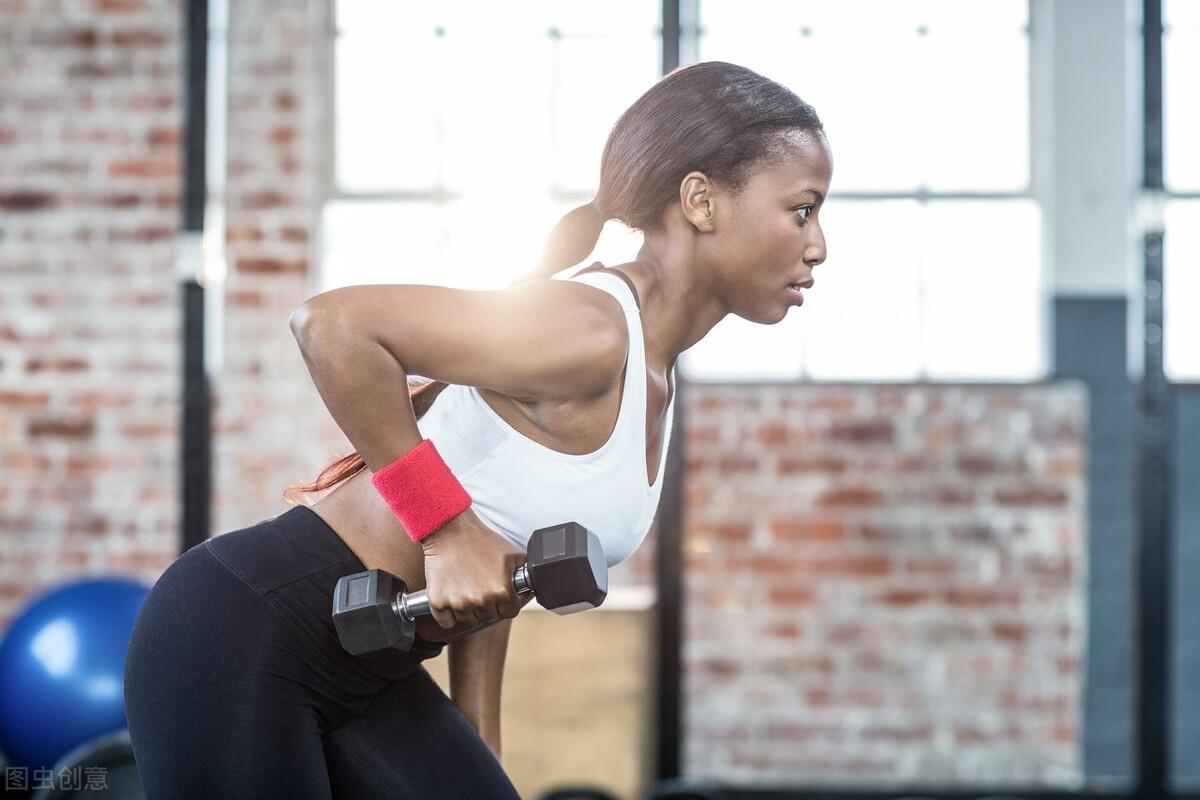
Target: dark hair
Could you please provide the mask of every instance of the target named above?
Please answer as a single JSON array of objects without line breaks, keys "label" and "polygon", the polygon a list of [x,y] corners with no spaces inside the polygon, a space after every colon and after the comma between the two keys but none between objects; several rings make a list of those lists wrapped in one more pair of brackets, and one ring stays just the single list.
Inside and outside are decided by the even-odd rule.
[{"label": "dark hair", "polygon": [[[608,137],[601,159],[600,184],[594,200],[565,214],[550,233],[538,268],[516,282],[547,277],[586,258],[593,250],[607,219],[617,219],[636,231],[653,232],[661,227],[663,210],[676,200],[683,177],[696,169],[737,194],[755,169],[789,152],[787,134],[798,131],[825,132],[813,108],[787,88],[745,67],[717,60],[681,66],[659,80],[619,117]],[[327,465],[312,484],[288,487],[283,496],[290,503],[290,493],[322,491],[361,471],[366,464],[358,453],[351,453]],[[430,381],[409,389],[418,420],[428,408],[445,383]]]}]

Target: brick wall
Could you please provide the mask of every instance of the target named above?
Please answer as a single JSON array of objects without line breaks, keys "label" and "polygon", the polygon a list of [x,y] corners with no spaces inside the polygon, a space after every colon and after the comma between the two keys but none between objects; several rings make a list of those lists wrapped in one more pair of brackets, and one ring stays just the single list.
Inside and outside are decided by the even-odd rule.
[{"label": "brick wall", "polygon": [[685,503],[685,773],[748,783],[996,783],[1076,786],[1082,781],[1080,708],[1085,626],[1084,455],[1087,403],[1081,383],[1024,386],[865,386],[689,387]]},{"label": "brick wall", "polygon": [[329,415],[311,381],[287,322],[291,312],[316,291],[319,219],[324,164],[323,135],[331,121],[322,92],[327,4],[305,0],[242,0],[232,5],[229,26],[229,101],[226,233],[228,276],[225,285],[224,366],[214,386],[219,401],[214,418],[214,534],[242,527],[287,509],[281,494],[289,484],[310,481],[325,464],[353,449]]},{"label": "brick wall", "polygon": [[82,570],[134,571],[152,577],[173,558],[177,526],[176,473],[178,413],[178,302],[174,279],[174,235],[179,223],[180,15],[175,0],[83,0],[54,3],[0,1],[0,319],[0,620],[6,620],[32,591]]}]

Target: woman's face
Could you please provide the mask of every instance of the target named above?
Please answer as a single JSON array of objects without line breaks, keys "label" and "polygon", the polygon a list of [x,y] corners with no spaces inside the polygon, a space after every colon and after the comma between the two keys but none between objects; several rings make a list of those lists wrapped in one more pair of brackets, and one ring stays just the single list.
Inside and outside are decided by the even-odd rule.
[{"label": "woman's face", "polygon": [[782,320],[792,306],[802,304],[803,298],[788,285],[811,281],[814,267],[826,259],[826,243],[820,226],[819,211],[829,190],[832,173],[832,155],[824,135],[805,132],[793,138],[787,157],[777,159],[753,173],[738,196],[723,195],[725,202],[716,204],[713,235],[705,243],[705,258],[721,277],[722,293],[732,313],[754,322],[773,324]]}]

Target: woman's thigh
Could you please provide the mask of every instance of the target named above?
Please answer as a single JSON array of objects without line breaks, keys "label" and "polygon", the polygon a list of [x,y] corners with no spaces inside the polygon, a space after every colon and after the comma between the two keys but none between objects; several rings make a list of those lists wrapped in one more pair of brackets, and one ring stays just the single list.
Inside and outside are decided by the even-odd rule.
[{"label": "woman's thigh", "polygon": [[467,798],[482,800],[521,800],[502,767],[481,737],[423,667],[407,677],[390,683],[361,714],[324,736],[325,759],[334,797],[407,800],[433,800]]},{"label": "woman's thigh", "polygon": [[136,621],[127,655],[125,679],[126,711],[135,757],[148,798],[327,798],[331,796],[321,746],[320,715],[302,681],[302,666],[288,663],[295,650],[268,601],[220,563],[203,544],[179,557],[153,587]]}]

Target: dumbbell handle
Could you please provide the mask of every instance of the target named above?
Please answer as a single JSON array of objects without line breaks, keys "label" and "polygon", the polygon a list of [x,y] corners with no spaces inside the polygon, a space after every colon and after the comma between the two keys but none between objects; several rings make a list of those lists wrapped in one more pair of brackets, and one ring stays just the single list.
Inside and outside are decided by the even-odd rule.
[{"label": "dumbbell handle", "polygon": [[[401,617],[410,621],[415,621],[416,617],[431,613],[426,589],[411,593],[398,593],[392,604],[393,611]],[[519,594],[532,591],[532,584],[529,577],[528,564],[523,564],[514,570],[513,581],[514,587]]]}]

